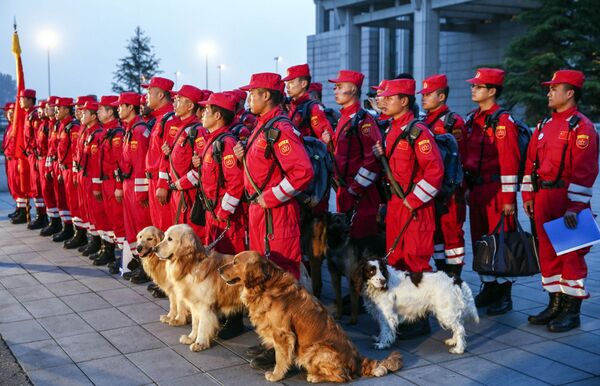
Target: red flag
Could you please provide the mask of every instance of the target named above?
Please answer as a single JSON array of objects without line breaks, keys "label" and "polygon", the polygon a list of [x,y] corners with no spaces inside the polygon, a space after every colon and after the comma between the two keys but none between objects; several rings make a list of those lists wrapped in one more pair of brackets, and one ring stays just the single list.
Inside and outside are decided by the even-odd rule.
[{"label": "red flag", "polygon": [[26,111],[20,106],[19,99],[19,95],[25,88],[25,84],[19,39],[15,21],[14,28],[14,32],[12,42],[12,51],[15,56],[16,62],[16,74],[17,94],[15,98],[15,106],[13,119],[12,123],[14,132],[16,146],[15,157],[18,159],[19,165],[20,187],[22,192],[28,192],[29,190],[28,174],[24,168],[28,168],[27,158],[23,151],[25,149],[24,142],[24,128],[26,117]]}]

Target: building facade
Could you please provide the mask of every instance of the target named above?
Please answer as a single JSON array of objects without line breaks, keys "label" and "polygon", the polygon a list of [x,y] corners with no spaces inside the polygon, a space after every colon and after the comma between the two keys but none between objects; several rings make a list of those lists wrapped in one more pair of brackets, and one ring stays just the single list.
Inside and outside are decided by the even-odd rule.
[{"label": "building facade", "polygon": [[470,99],[470,90],[465,80],[471,77],[478,66],[502,64],[504,52],[512,39],[524,33],[525,28],[514,21],[514,16],[525,10],[538,7],[538,2],[526,0],[314,0],[316,8],[316,34],[307,37],[307,58],[312,70],[313,81],[323,83],[324,104],[335,108],[332,89],[326,80],[333,78],[339,69],[348,69],[360,71],[366,76],[362,91],[364,96],[368,90],[368,86],[378,84],[381,79],[391,78],[402,72],[412,73],[419,85],[423,78],[433,74],[445,73],[448,77],[451,90],[449,104],[454,111],[464,114],[474,107]]}]

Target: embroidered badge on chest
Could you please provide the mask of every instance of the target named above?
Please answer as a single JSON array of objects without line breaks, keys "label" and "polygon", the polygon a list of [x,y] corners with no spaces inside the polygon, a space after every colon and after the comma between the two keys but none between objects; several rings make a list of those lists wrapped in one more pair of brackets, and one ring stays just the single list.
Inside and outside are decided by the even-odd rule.
[{"label": "embroidered badge on chest", "polygon": [[569,132],[567,131],[561,131],[559,134],[559,140],[567,140],[569,136]]},{"label": "embroidered badge on chest", "polygon": [[408,150],[409,146],[409,145],[408,141],[404,140],[400,140],[397,147],[398,150]]},{"label": "embroidered badge on chest", "polygon": [[171,137],[175,137],[178,131],[178,128],[173,126],[169,129],[169,134]]}]

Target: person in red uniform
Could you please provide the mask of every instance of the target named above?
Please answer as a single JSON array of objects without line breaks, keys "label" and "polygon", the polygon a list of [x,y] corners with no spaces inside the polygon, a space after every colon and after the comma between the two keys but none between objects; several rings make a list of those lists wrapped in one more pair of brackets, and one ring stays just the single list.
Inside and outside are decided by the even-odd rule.
[{"label": "person in red uniform", "polygon": [[246,92],[238,89],[225,92],[232,96],[236,102],[235,115],[230,127],[230,131],[241,141],[246,141],[249,137],[256,124],[256,117],[249,111],[245,109],[245,104],[247,97]]},{"label": "person in red uniform", "polygon": [[[177,119],[177,124],[169,127],[168,141],[163,145],[162,150],[167,157],[160,165],[160,173],[168,173],[169,181],[176,181],[187,175],[192,176],[192,157],[194,153],[203,154],[206,143],[206,130],[201,126],[196,114],[198,104],[206,94],[197,87],[189,85],[183,85],[176,95],[175,112]],[[185,190],[173,189],[171,197],[171,221],[168,225],[184,223],[190,225],[201,240],[205,239],[204,226],[193,223],[190,218],[191,210],[195,197],[195,189],[189,187]],[[158,186],[164,182],[162,178]]]},{"label": "person in red uniform", "polygon": [[[25,115],[23,131],[24,141],[20,149],[17,148],[17,141],[16,137],[17,133],[14,126],[10,132],[8,151],[12,171],[13,189],[17,197],[16,200],[18,211],[9,221],[13,224],[23,224],[27,223],[29,214],[28,209],[28,203],[32,193],[30,186],[31,181],[30,176],[30,166],[28,153],[31,128],[33,128],[28,119],[35,103],[35,91],[27,89],[19,92],[17,100]],[[20,161],[17,156],[24,155]]]},{"label": "person in red uniform", "polygon": [[143,94],[141,98],[140,105],[140,114],[142,118],[148,125],[152,125],[153,127],[153,121],[154,119],[151,113],[152,113],[152,109],[148,106],[148,101],[147,94]]},{"label": "person in red uniform", "polygon": [[[387,176],[394,187],[393,178],[399,187],[399,192],[392,188],[393,193],[389,201],[385,220],[386,228],[386,246],[389,252],[388,263],[397,269],[410,272],[425,272],[431,270],[429,262],[434,250],[433,238],[435,230],[435,210],[434,199],[441,187],[444,174],[443,161],[433,135],[424,124],[416,120],[412,110],[415,103],[415,81],[411,79],[397,79],[386,82],[384,90],[379,95],[384,98],[383,113],[392,118],[391,126],[385,141],[385,152],[379,141],[372,149],[378,157],[385,157],[388,162],[392,177]],[[427,315],[402,329],[401,339],[429,333],[430,329]]]},{"label": "person in red uniform", "polygon": [[154,119],[154,124],[151,130],[150,142],[146,157],[146,177],[149,181],[149,195],[150,214],[153,225],[164,231],[172,224],[173,219],[171,215],[170,196],[168,189],[168,173],[159,174],[160,163],[166,159],[161,148],[167,139],[168,134],[166,128],[170,120],[174,118],[173,105],[170,91],[172,90],[174,84],[171,80],[160,77],[152,77],[149,83],[141,86],[148,89],[147,98],[147,105],[152,111],[151,115]]},{"label": "person in red uniform", "polygon": [[4,108],[4,112],[8,122],[8,125],[5,131],[2,146],[6,161],[6,166],[7,182],[10,194],[16,203],[16,210],[8,216],[12,221],[12,218],[18,215],[22,216],[21,212],[25,212],[26,208],[26,202],[22,201],[18,194],[20,188],[16,185],[20,184],[18,178],[17,161],[15,155],[16,139],[12,122],[14,115],[15,104],[10,102],[5,104]]},{"label": "person in red uniform", "polygon": [[[459,188],[451,197],[436,197],[437,214],[436,219],[436,230],[434,238],[434,252],[433,257],[437,268],[460,278],[465,254],[465,247],[463,226],[466,219],[466,204],[464,198],[464,189]],[[452,134],[457,142],[461,159],[465,158],[465,149],[466,129],[462,117],[455,113],[450,111],[447,105],[447,100],[449,93],[449,89],[446,75],[441,74],[428,77],[423,82],[423,88],[419,92],[422,96],[422,105],[427,113],[424,122],[430,129],[434,135]]]},{"label": "person in red uniform", "polygon": [[37,148],[36,135],[41,123],[35,106],[36,100],[36,91],[31,89],[25,89],[19,95],[19,100],[20,106],[24,109],[26,116],[24,127],[24,150],[27,155],[28,164],[29,186],[28,196],[34,200],[34,204],[36,208],[36,216],[35,220],[31,219],[28,225],[28,229],[40,229],[47,225],[47,221],[46,209],[41,191],[41,181],[38,168],[37,157],[38,150]]},{"label": "person in red uniform", "polygon": [[[336,78],[328,81],[335,84],[334,91],[336,103],[341,106],[341,114],[333,141],[334,147],[334,171],[337,188],[336,200],[337,204],[337,211],[343,213],[351,213],[351,226],[350,235],[361,248],[366,247],[371,240],[378,232],[377,215],[381,201],[380,195],[375,183],[380,177],[381,167],[372,150],[374,144],[382,139],[376,120],[360,106],[360,91],[365,76],[357,71],[341,70]],[[324,135],[327,142],[327,131]]]},{"label": "person in red uniform", "polygon": [[72,212],[78,213],[79,200],[73,179],[72,164],[72,158],[79,136],[80,124],[73,117],[73,98],[59,98],[56,102],[56,108],[57,112],[56,116],[58,123],[56,146],[55,172],[57,176],[57,197],[64,197],[64,203],[66,210],[61,210],[60,199],[59,200],[59,211],[63,224],[63,230],[52,237],[53,242],[63,242],[74,236],[74,230],[72,220]]},{"label": "person in red uniform", "polygon": [[[117,102],[119,117],[125,131],[123,142],[123,151],[121,161],[115,172],[117,183],[115,191],[115,198],[117,202],[122,203],[126,238],[135,260],[139,262],[139,255],[137,251],[137,233],[146,227],[152,225],[149,209],[148,178],[146,178],[146,154],[148,150],[150,134],[150,130],[139,115],[140,95],[133,92],[125,92],[120,94]],[[135,283],[141,283],[149,281],[139,263],[130,276],[131,281]],[[122,182],[122,189],[119,188],[118,182]]]},{"label": "person in red uniform", "polygon": [[539,255],[542,278],[542,286],[549,294],[549,306],[538,314],[528,317],[531,324],[546,324],[550,332],[565,332],[580,326],[580,309],[582,301],[590,296],[583,284],[587,275],[585,256],[590,250],[589,246],[557,257],[542,224],[564,216],[565,225],[569,228],[575,228],[577,224],[577,214],[585,208],[589,208],[595,180],[598,174],[598,135],[591,121],[579,111],[577,105],[585,79],[584,74],[574,70],[561,70],[556,72],[551,80],[542,84],[549,87],[548,95],[548,105],[552,111],[551,116],[540,123],[534,132],[528,148],[525,173],[522,187],[523,205],[528,216],[534,219],[539,243]]},{"label": "person in red uniform", "polygon": [[[501,108],[496,102],[502,91],[505,73],[502,69],[488,68],[479,68],[474,78],[467,80],[471,85],[472,100],[480,106],[472,112],[466,123],[467,131],[466,146],[467,152],[463,162],[468,190],[468,197],[471,237],[474,251],[475,244],[483,235],[491,233],[504,215],[505,231],[515,230],[516,206],[516,194],[520,161],[520,153],[518,143],[518,129],[509,113],[500,115],[495,130],[488,122],[492,114]],[[512,310],[512,300],[511,296],[512,282],[509,278],[485,275],[480,275],[484,287],[476,297],[475,302],[477,307],[488,307],[487,311],[488,315],[499,315]]]},{"label": "person in red uniform", "polygon": [[125,238],[125,231],[122,204],[116,201],[115,190],[122,188],[122,182],[117,182],[114,175],[114,171],[121,161],[124,130],[117,119],[118,115],[116,104],[118,96],[102,96],[99,103],[98,117],[105,130],[99,144],[99,154],[97,173],[91,177],[101,181],[101,191],[94,190],[95,199],[100,199],[106,218],[106,231],[108,238],[101,255],[94,261],[95,265],[109,264],[109,271],[114,274],[118,273],[120,266],[115,257],[115,246],[122,251]]}]

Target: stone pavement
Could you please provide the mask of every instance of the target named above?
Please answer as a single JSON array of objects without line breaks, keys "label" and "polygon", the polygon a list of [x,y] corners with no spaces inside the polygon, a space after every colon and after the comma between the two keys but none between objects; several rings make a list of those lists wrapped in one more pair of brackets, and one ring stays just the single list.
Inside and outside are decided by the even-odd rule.
[{"label": "stone pavement", "polygon": [[[85,258],[21,226],[10,225],[5,215],[12,209],[10,197],[4,192],[0,198],[0,333],[34,385],[215,385],[268,385],[262,373],[252,370],[244,354],[245,348],[258,342],[252,330],[233,340],[216,342],[211,349],[198,353],[191,352],[187,346],[178,343],[178,336],[188,333],[189,327],[170,327],[159,322],[157,318],[169,308],[166,300],[153,298],[142,284],[137,286],[109,274],[105,267],[96,268]],[[397,342],[395,348],[403,353],[405,367],[397,373],[383,378],[358,380],[352,384],[363,385],[520,385],[563,384],[578,385],[600,385],[600,254],[597,246],[589,256],[590,277],[586,284],[594,296],[583,304],[581,328],[562,334],[549,334],[543,326],[529,326],[526,319],[527,315],[542,309],[547,300],[537,277],[519,280],[514,289],[514,311],[497,318],[482,316],[480,325],[466,325],[469,335],[467,352],[460,356],[449,354],[443,342],[449,335],[434,323],[431,337]],[[376,323],[367,315],[361,315],[358,326],[343,326],[363,354],[379,359],[388,353],[372,349],[370,336],[376,333]],[[480,282],[468,266],[464,276],[477,294]],[[303,374],[295,373],[283,381],[287,385],[306,384]],[[324,284],[324,301],[330,308],[333,298],[330,282]]]}]

